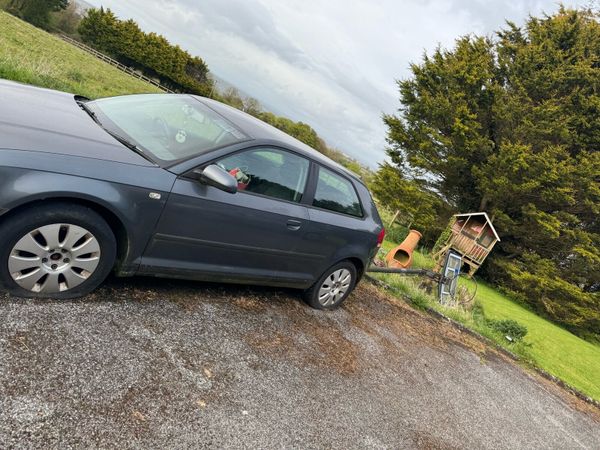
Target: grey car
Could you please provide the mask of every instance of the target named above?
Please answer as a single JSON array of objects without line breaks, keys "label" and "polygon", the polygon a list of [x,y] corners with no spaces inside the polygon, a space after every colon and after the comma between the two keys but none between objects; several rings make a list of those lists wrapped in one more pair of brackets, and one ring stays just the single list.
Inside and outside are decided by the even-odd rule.
[{"label": "grey car", "polygon": [[383,226],[367,188],[355,175],[297,140],[251,116],[213,100],[189,95],[131,95],[91,101],[74,95],[0,80],[0,286],[19,297],[72,298],[87,294],[100,285],[112,270],[119,276],[142,275],[301,288],[308,303],[315,308],[332,308],[340,304],[350,293],[367,268],[384,236]]}]

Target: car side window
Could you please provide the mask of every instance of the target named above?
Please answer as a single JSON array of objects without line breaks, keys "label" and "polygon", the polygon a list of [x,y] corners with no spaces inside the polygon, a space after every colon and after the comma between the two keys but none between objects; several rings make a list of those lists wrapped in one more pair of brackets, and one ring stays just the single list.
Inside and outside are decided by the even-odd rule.
[{"label": "car side window", "polygon": [[234,154],[218,161],[217,164],[234,176],[238,182],[238,191],[244,191],[259,194],[278,199],[295,202],[300,202],[304,193],[310,165],[308,160],[290,152],[272,148],[255,148]]},{"label": "car side window", "polygon": [[315,196],[313,202],[313,206],[332,211],[346,214],[358,217],[362,217],[363,213],[356,191],[351,182],[344,178],[327,169],[320,167]]}]

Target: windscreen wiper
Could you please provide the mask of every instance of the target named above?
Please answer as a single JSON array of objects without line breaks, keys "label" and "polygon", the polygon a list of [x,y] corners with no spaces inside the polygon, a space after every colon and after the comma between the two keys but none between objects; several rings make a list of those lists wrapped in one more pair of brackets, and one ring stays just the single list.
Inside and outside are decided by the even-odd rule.
[{"label": "windscreen wiper", "polygon": [[136,145],[125,138],[103,126],[99,120],[95,112],[84,102],[78,101],[77,103],[101,128],[115,139],[128,148],[132,150],[147,160],[151,162],[156,165],[156,162],[151,158],[140,148]]},{"label": "windscreen wiper", "polygon": [[80,107],[82,109],[99,125],[102,126],[95,112],[91,110],[91,109],[86,103],[86,102],[81,101],[77,101],[77,103]]},{"label": "windscreen wiper", "polygon": [[114,132],[102,126],[101,126],[106,132],[122,144],[128,148],[132,150],[149,161],[156,165],[156,162],[151,158],[140,148],[136,145],[125,138]]}]

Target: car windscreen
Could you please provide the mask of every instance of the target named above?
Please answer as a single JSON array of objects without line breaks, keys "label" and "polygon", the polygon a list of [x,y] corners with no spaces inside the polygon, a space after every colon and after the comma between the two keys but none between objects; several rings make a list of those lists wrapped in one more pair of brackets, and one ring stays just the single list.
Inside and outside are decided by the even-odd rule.
[{"label": "car windscreen", "polygon": [[246,135],[229,121],[193,97],[182,95],[149,94],[114,97],[88,102],[87,106],[93,111],[102,126],[126,138],[154,159],[166,163],[182,160],[204,153],[212,149],[240,142],[249,139]]}]

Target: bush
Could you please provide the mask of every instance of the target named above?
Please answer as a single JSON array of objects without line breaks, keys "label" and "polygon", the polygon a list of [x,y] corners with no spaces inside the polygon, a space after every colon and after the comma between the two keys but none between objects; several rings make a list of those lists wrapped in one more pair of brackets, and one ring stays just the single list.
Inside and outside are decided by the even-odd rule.
[{"label": "bush", "polygon": [[520,341],[527,335],[528,331],[527,327],[521,324],[516,321],[511,319],[505,320],[488,320],[488,325],[494,330],[509,338],[513,341]]},{"label": "bush", "polygon": [[409,230],[407,227],[398,224],[394,224],[386,229],[386,238],[387,240],[396,244],[400,244],[407,237]]},{"label": "bush", "polygon": [[432,253],[436,253],[444,247],[444,246],[448,241],[451,236],[452,232],[452,226],[454,223],[455,219],[450,222],[442,232],[435,243],[432,249]]}]

